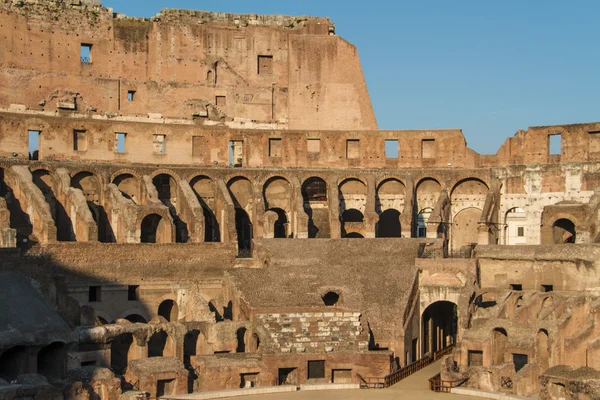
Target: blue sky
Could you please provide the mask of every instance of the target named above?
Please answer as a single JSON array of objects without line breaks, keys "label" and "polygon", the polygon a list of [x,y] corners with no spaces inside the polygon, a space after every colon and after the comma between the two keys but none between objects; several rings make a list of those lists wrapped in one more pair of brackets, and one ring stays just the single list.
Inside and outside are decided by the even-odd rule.
[{"label": "blue sky", "polygon": [[357,46],[373,105],[380,129],[415,129],[462,128],[469,146],[480,153],[495,153],[508,136],[512,136],[518,129],[530,126],[600,121],[600,2],[595,0],[558,1],[554,0],[418,0],[406,1],[304,0],[300,1],[264,0],[224,0],[216,2],[201,2],[189,0],[103,0],[103,5],[132,16],[153,16],[163,8],[185,8],[224,12],[329,16],[336,24],[336,33]]}]

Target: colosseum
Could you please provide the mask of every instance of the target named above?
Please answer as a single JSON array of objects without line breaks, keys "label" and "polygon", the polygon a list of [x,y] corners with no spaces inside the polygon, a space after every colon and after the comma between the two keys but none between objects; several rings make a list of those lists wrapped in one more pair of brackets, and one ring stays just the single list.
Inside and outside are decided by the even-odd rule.
[{"label": "colosseum", "polygon": [[301,396],[304,390],[335,390],[357,398],[402,398],[401,384],[417,374],[431,371],[421,385],[438,398],[600,399],[600,182],[600,122],[533,127],[515,132],[495,154],[479,154],[467,147],[462,130],[379,130],[355,46],[338,36],[329,18],[227,14],[168,9],[149,19],[127,17],[92,0],[1,0],[0,5],[0,277],[4,290],[0,291],[0,399],[201,399],[254,394]]}]

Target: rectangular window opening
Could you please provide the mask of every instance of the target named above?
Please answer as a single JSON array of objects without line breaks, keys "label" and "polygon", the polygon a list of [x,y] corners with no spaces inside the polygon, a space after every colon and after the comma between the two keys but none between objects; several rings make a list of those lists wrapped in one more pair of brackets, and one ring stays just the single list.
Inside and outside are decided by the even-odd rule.
[{"label": "rectangular window opening", "polygon": [[91,286],[89,287],[88,296],[88,301],[91,302],[100,302],[101,300],[101,286]]},{"label": "rectangular window opening", "polygon": [[519,354],[513,353],[513,362],[515,366],[515,371],[517,372],[519,371],[528,364],[528,356],[524,354]]},{"label": "rectangular window opening", "polygon": [[125,147],[126,133],[115,133],[115,147],[114,151],[117,153],[125,153]]},{"label": "rectangular window opening", "polygon": [[397,159],[399,155],[398,140],[395,140],[391,139],[389,140],[385,140],[385,152],[386,158],[391,159]]},{"label": "rectangular window opening", "polygon": [[139,285],[129,285],[128,288],[128,301],[135,301],[139,300],[139,289],[140,291]]},{"label": "rectangular window opening", "polygon": [[134,98],[136,91],[132,90],[129,90],[127,93],[127,100],[131,102],[134,101]]},{"label": "rectangular window opening", "polygon": [[219,107],[225,107],[226,105],[226,96],[216,96],[215,98],[215,102],[218,108]]},{"label": "rectangular window opening", "polygon": [[548,134],[549,150],[549,155],[558,155],[562,154],[562,135],[560,134],[550,134],[549,136]]},{"label": "rectangular window opening", "polygon": [[93,45],[89,44],[82,43],[80,47],[80,59],[82,63],[90,63],[92,62],[92,58],[91,52],[92,46]]},{"label": "rectangular window opening", "polygon": [[421,146],[421,157],[424,159],[428,159],[435,158],[435,139],[422,139]]},{"label": "rectangular window opening", "polygon": [[163,380],[157,380],[157,385],[156,398],[164,396],[172,395],[176,393],[176,380],[174,379],[167,379]]},{"label": "rectangular window opening", "polygon": [[260,75],[272,75],[273,73],[273,56],[267,55],[259,55],[258,58],[258,69],[257,73]]},{"label": "rectangular window opening", "polygon": [[308,361],[308,379],[321,379],[325,378],[325,361],[323,360],[316,360],[314,361]]},{"label": "rectangular window opening", "polygon": [[552,292],[553,290],[553,285],[541,285],[541,291],[544,292]]},{"label": "rectangular window opening", "polygon": [[517,235],[518,237],[522,237],[526,236],[524,234],[524,227],[518,227],[517,230]]},{"label": "rectangular window opening", "polygon": [[158,135],[153,135],[153,153],[156,154],[165,154],[166,150],[165,143],[166,139],[165,135],[156,134]]},{"label": "rectangular window opening", "polygon": [[282,143],[281,145],[282,141],[280,138],[273,138],[269,139],[269,157],[281,157],[282,149],[281,150]]},{"label": "rectangular window opening", "polygon": [[229,152],[229,161],[230,167],[243,167],[243,141],[237,141],[233,140],[235,141],[230,141]]},{"label": "rectangular window opening", "polygon": [[483,351],[475,350],[468,350],[468,366],[483,366]]},{"label": "rectangular window opening", "polygon": [[600,130],[596,130],[598,131],[589,131],[588,134],[591,135],[598,135],[596,136],[600,137]]},{"label": "rectangular window opening", "polygon": [[522,291],[523,289],[522,284],[510,284],[510,290],[517,291]]},{"label": "rectangular window opening", "polygon": [[40,135],[41,131],[32,130],[28,130],[28,151],[30,160],[39,160]]},{"label": "rectangular window opening", "polygon": [[307,139],[307,152],[310,153],[320,153],[320,139]]},{"label": "rectangular window opening", "polygon": [[74,130],[73,133],[73,149],[76,151],[87,151],[88,144],[87,139],[87,135],[85,130]]},{"label": "rectangular window opening", "polygon": [[348,139],[346,142],[346,158],[351,159],[355,159],[359,158],[360,154],[359,140],[357,139]]}]

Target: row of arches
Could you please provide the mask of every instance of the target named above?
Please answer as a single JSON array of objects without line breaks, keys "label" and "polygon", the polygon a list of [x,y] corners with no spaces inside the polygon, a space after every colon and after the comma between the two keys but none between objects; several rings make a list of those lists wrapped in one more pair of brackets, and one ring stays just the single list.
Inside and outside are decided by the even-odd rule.
[{"label": "row of arches", "polygon": [[54,380],[64,378],[66,371],[66,347],[64,342],[54,342],[44,347],[40,348],[25,346],[18,346],[8,349],[0,354],[0,378],[10,381],[14,380],[20,375],[30,373],[37,373],[45,376],[50,380]]}]

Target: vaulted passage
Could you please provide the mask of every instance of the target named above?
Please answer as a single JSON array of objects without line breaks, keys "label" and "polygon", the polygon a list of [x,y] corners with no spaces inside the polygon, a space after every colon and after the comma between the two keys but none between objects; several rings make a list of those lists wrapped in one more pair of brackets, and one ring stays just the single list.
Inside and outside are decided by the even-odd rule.
[{"label": "vaulted passage", "polygon": [[71,186],[75,189],[81,190],[86,200],[91,213],[98,228],[98,240],[101,242],[115,242],[115,236],[106,212],[102,204],[102,190],[100,182],[96,176],[90,172],[82,171],[73,176],[71,180]]},{"label": "vaulted passage", "polygon": [[394,209],[388,209],[380,214],[379,219],[376,225],[376,237],[384,238],[397,237],[401,237],[400,212]]},{"label": "vaulted passage", "polygon": [[143,219],[141,223],[141,232],[140,241],[143,243],[168,243],[171,241],[169,235],[169,231],[167,228],[168,221],[165,221],[160,215],[156,214],[150,214]]},{"label": "vaulted passage", "polygon": [[446,301],[438,301],[428,306],[422,314],[422,341],[423,355],[440,350],[451,344],[456,343],[456,339],[458,319],[457,308],[456,304]]},{"label": "vaulted passage", "polygon": [[158,311],[158,315],[164,317],[167,321],[172,322],[176,322],[178,319],[178,307],[176,302],[172,300],[164,300],[159,306]]},{"label": "vaulted passage", "polygon": [[249,217],[245,210],[236,207],[235,214],[236,229],[238,238],[238,249],[241,255],[245,255],[250,252],[252,244],[252,225]]},{"label": "vaulted passage", "polygon": [[576,239],[576,233],[575,224],[571,220],[562,218],[556,221],[553,225],[553,240],[554,244],[575,243]]},{"label": "vaulted passage", "polygon": [[367,194],[367,187],[364,182],[354,178],[350,178],[343,181],[339,187],[339,203],[341,218],[341,237],[357,237],[358,234],[363,238],[365,234],[364,219],[364,213],[366,208]]},{"label": "vaulted passage", "polygon": [[302,186],[303,206],[304,210],[308,217],[308,238],[329,238],[331,235],[330,231],[329,212],[329,208],[327,200],[327,185],[325,181],[318,177],[313,177],[306,180]]},{"label": "vaulted passage", "polygon": [[205,176],[196,176],[190,183],[190,185],[194,191],[199,202],[203,209],[204,221],[205,224],[204,229],[204,242],[219,242],[221,236],[219,223],[216,214],[216,187],[213,180]]},{"label": "vaulted passage", "polygon": [[178,189],[176,180],[171,176],[167,174],[158,174],[153,179],[153,183],[158,193],[158,198],[169,210],[175,228],[176,238],[176,242],[180,243],[184,243],[189,240],[189,236],[187,224],[183,221],[178,212],[178,207],[181,207],[181,201],[178,197]]},{"label": "vaulted passage", "polygon": [[42,192],[46,201],[50,207],[50,210],[56,226],[57,232],[57,241],[76,241],[75,232],[71,220],[64,206],[57,197],[59,188],[55,178],[47,170],[37,170],[32,173],[34,183]]},{"label": "vaulted passage", "polygon": [[60,379],[64,377],[66,372],[66,353],[65,344],[60,342],[55,342],[41,349],[38,354],[37,361],[38,373],[45,376],[51,380]]}]

